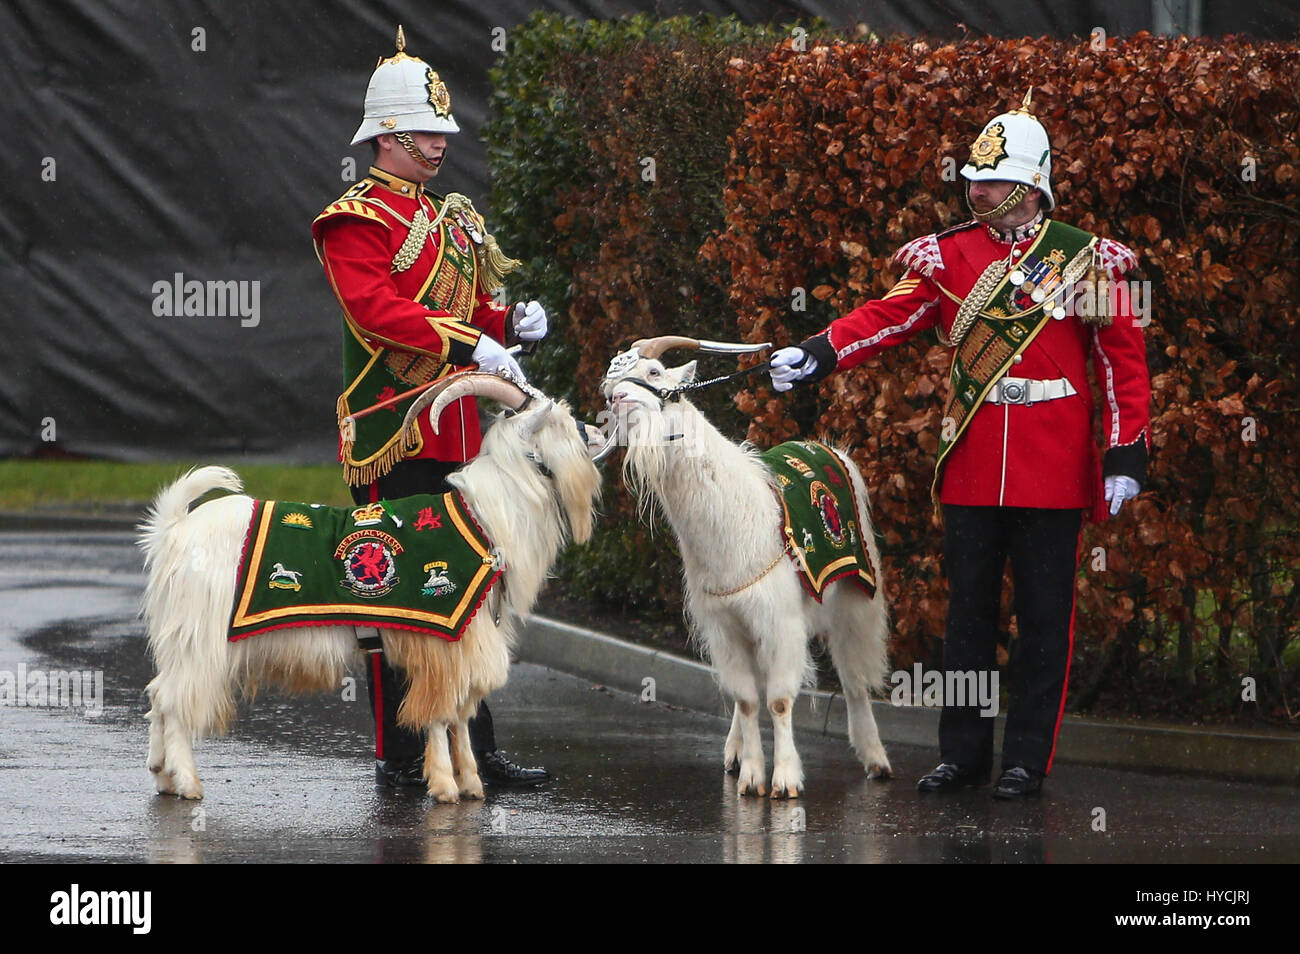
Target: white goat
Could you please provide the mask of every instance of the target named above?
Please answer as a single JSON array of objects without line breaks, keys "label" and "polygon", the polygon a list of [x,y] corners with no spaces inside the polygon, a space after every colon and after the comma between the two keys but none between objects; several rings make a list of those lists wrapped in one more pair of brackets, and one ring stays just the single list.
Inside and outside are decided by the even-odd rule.
[{"label": "white goat", "polygon": [[[434,422],[449,403],[470,393],[496,399],[519,412],[496,423],[485,436],[482,453],[450,477],[489,539],[506,557],[506,571],[495,592],[504,594],[497,624],[486,603],[457,642],[404,630],[380,630],[387,658],[410,677],[410,687],[397,717],[403,725],[428,730],[424,770],[430,794],[440,803],[484,796],[466,725],[483,697],[506,682],[517,619],[528,613],[568,533],[579,543],[589,538],[601,477],[567,407],[543,398],[530,406],[531,396],[497,376],[472,372],[449,378],[421,396],[407,415],[408,425],[430,404]],[[196,799],[203,796],[192,753],[193,739],[223,732],[234,711],[233,689],[252,695],[260,684],[277,684],[295,691],[335,690],[358,651],[354,628],[346,626],[288,628],[231,643],[227,639],[241,554],[254,505],[234,472],[218,466],[190,472],[160,493],[140,531],[148,577],[143,612],[157,675],[148,686],[152,709],[148,764],[158,791]],[[192,501],[218,487],[234,492],[187,511]]]},{"label": "white goat", "polygon": [[[640,341],[613,361],[603,386],[621,443],[628,444],[623,476],[643,507],[656,502],[676,534],[684,565],[686,607],[694,635],[717,672],[722,689],[736,701],[724,752],[724,766],[739,771],[738,793],[764,795],[765,764],[758,719],[759,691],[764,690],[774,726],[774,769],[771,781],[771,797],[796,797],[803,791],[804,775],[792,733],[792,706],[801,687],[811,682],[813,672],[808,643],[819,635],[828,647],[846,696],[850,742],[871,778],[886,778],[892,774],[871,709],[870,693],[882,686],[886,674],[888,618],[881,579],[872,598],[857,586],[839,581],[823,592],[822,603],[807,595],[784,551],[783,514],[774,479],[754,449],[725,439],[687,400],[667,393],[694,380],[695,362],[669,369],[657,359],[668,347],[699,346],[693,339],[667,337]],[[857,523],[877,575],[882,571],[863,478],[846,454],[836,451],[852,480],[858,504]]]}]

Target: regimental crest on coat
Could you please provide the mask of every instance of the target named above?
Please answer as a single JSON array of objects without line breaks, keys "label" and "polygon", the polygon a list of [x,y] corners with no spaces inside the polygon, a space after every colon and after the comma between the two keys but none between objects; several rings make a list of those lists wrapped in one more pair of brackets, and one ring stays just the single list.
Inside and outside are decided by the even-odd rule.
[{"label": "regimental crest on coat", "polygon": [[285,568],[282,563],[276,562],[268,579],[268,586],[272,588],[292,590],[296,592],[301,590],[301,571],[290,570]]},{"label": "regimental crest on coat", "polygon": [[334,550],[334,559],[341,561],[344,577],[339,583],[357,597],[369,599],[382,597],[388,593],[400,582],[395,557],[402,552],[402,545],[393,537],[380,531],[359,531],[345,537]]},{"label": "regimental crest on coat", "polygon": [[1005,128],[1002,123],[995,122],[986,127],[971,146],[970,163],[976,170],[996,168],[999,162],[1008,157],[1006,146]]},{"label": "regimental crest on coat", "polygon": [[292,512],[285,515],[281,521],[282,526],[293,527],[304,529],[311,529],[313,525],[309,516],[306,514],[298,512]]},{"label": "regimental crest on coat", "polygon": [[423,570],[430,573],[422,588],[423,596],[436,597],[447,596],[457,591],[457,585],[447,576],[448,564],[444,561],[435,561],[424,565]]},{"label": "regimental crest on coat", "polygon": [[[762,453],[762,460],[774,479],[782,510],[782,533],[786,541],[786,550],[806,591],[820,602],[826,587],[836,580],[845,579],[854,581],[873,596],[876,588],[875,570],[856,524],[858,505],[853,484],[841,460],[830,448],[816,442],[802,441],[782,444]],[[823,537],[829,545],[821,546]]]},{"label": "regimental crest on coat", "polygon": [[426,82],[428,93],[428,102],[434,110],[435,114],[442,118],[450,118],[451,114],[450,97],[448,90],[445,84],[440,78],[437,72],[430,67],[426,72]]},{"label": "regimental crest on coat", "polygon": [[434,513],[432,506],[419,509],[415,522],[412,526],[413,531],[421,531],[429,529],[442,529],[441,514]]},{"label": "regimental crest on coat", "polygon": [[813,475],[812,468],[804,461],[790,454],[784,454],[783,456],[786,464],[807,478],[811,479]]},{"label": "regimental crest on coat", "polygon": [[353,524],[358,527],[366,527],[380,524],[384,518],[385,512],[381,504],[374,503],[352,510]]},{"label": "regimental crest on coat", "polygon": [[810,487],[810,497],[812,505],[821,519],[824,537],[837,549],[843,549],[846,544],[846,530],[834,497],[828,487],[820,481],[814,481]]},{"label": "regimental crest on coat", "polygon": [[[238,575],[229,638],[233,641],[285,627],[309,625],[343,625],[403,628],[454,641],[459,638],[506,567],[456,491],[440,495],[421,495],[386,501],[381,509],[392,526],[356,528],[353,508],[255,500]],[[309,512],[313,526],[309,529],[283,520],[288,514]]]}]

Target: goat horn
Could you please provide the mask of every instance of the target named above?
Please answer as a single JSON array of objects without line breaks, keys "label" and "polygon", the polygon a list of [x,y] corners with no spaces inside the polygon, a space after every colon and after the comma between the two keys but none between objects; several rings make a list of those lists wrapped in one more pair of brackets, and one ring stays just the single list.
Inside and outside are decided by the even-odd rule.
[{"label": "goat horn", "polygon": [[522,433],[525,438],[531,438],[544,422],[546,418],[547,413],[554,404],[553,399],[547,398],[545,402],[532,415],[523,428]]},{"label": "goat horn", "polygon": [[444,390],[458,381],[465,374],[470,372],[460,372],[430,383],[414,400],[405,415],[401,429],[404,433],[415,427],[415,423],[421,412]]},{"label": "goat horn", "polygon": [[771,346],[770,342],[757,344],[722,342],[672,335],[637,340],[631,347],[637,351],[642,358],[658,358],[665,352],[674,348],[687,348],[707,353],[733,354],[737,355],[756,353]]},{"label": "goat horn", "polygon": [[612,433],[603,447],[590,456],[593,463],[600,463],[613,453],[618,444],[618,437],[617,433]]},{"label": "goat horn", "polygon": [[[470,395],[495,400],[516,411],[522,410],[532,397],[517,385],[496,374],[484,372],[470,371],[454,375],[455,380],[442,389],[431,399],[432,407],[430,414],[431,423],[437,434],[437,423],[442,413],[451,402]],[[423,395],[407,413],[407,424],[412,423],[422,409]]]}]

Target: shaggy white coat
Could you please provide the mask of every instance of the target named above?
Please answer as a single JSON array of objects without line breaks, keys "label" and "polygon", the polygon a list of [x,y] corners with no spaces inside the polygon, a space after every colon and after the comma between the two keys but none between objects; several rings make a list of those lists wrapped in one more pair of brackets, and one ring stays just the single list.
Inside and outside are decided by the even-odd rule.
[{"label": "shaggy white coat", "polygon": [[[813,681],[809,641],[820,636],[828,648],[846,695],[850,742],[871,778],[886,778],[892,773],[872,712],[870,696],[885,683],[889,623],[882,578],[873,597],[843,580],[824,590],[821,604],[806,593],[789,558],[782,554],[781,511],[773,479],[754,449],[730,442],[682,397],[663,405],[647,388],[625,380],[605,383],[605,393],[626,449],[624,479],[645,510],[657,504],[675,533],[684,564],[685,601],[694,637],[717,673],[721,688],[735,701],[732,724],[724,749],[724,767],[739,772],[739,794],[765,794],[765,763],[758,718],[760,696],[765,696],[774,726],[774,766],[771,781],[771,797],[797,797],[804,789],[804,773],[793,739],[791,711],[799,690]],[[859,471],[845,453],[836,450],[853,482],[858,504],[857,521],[877,575],[882,568],[869,511],[867,488]],[[626,375],[666,389],[694,380],[695,361],[670,370],[655,358],[642,358]]]},{"label": "shaggy white coat", "polygon": [[[227,638],[241,553],[253,506],[236,473],[218,466],[193,470],[159,493],[140,531],[148,580],[142,609],[157,675],[147,686],[151,702],[148,765],[158,791],[197,800],[203,793],[191,749],[194,740],[224,731],[234,713],[236,691],[251,696],[261,684],[274,684],[295,691],[335,691],[359,652],[353,627],[306,627],[282,629],[230,643]],[[589,538],[601,479],[565,405],[549,404],[498,421],[485,435],[482,453],[450,477],[493,545],[505,556],[506,572],[457,642],[403,630],[380,630],[388,660],[410,677],[410,688],[397,716],[400,724],[427,731],[425,772],[430,794],[440,803],[484,796],[466,725],[482,698],[505,683],[518,620],[528,613],[567,536],[581,543]],[[193,501],[215,488],[232,492],[188,510]],[[538,461],[550,469],[554,477],[543,476]]]}]

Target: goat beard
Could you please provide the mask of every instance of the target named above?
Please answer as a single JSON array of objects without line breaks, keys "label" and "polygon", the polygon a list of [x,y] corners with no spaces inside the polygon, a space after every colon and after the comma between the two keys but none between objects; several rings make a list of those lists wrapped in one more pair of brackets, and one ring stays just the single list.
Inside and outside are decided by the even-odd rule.
[{"label": "goat beard", "polygon": [[625,481],[636,497],[643,512],[650,506],[650,495],[661,486],[670,468],[668,457],[671,442],[667,438],[673,424],[667,420],[668,410],[657,413],[637,404],[625,410],[620,410],[618,418],[618,435],[627,448],[623,464],[623,470]]}]

